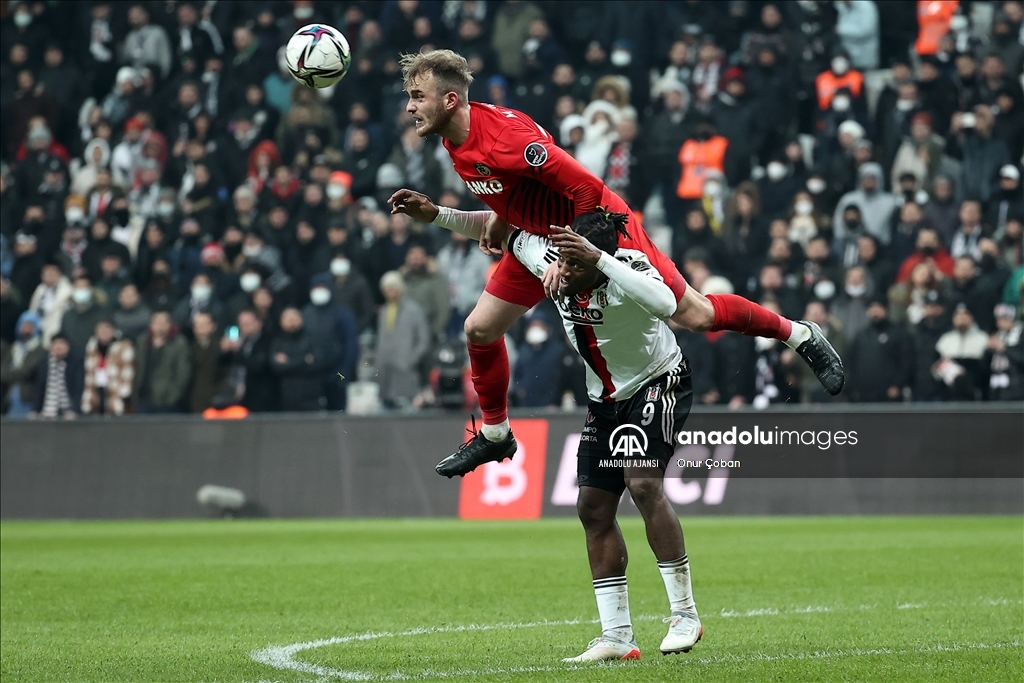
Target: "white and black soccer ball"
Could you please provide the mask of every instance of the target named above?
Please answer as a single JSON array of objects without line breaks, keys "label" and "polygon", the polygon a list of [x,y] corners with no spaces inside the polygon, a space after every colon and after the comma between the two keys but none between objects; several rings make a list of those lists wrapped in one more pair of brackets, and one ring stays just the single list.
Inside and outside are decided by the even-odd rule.
[{"label": "white and black soccer ball", "polygon": [[296,31],[287,44],[285,52],[286,65],[294,78],[309,87],[316,88],[325,88],[334,85],[344,77],[349,69],[351,61],[351,51],[347,40],[342,33],[335,28],[325,24],[311,24]]}]

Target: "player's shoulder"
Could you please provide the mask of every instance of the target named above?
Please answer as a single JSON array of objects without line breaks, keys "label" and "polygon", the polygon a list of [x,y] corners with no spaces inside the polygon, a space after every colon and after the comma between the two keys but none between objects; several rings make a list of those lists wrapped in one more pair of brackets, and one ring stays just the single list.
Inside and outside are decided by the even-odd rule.
[{"label": "player's shoulder", "polygon": [[625,248],[619,248],[614,255],[616,259],[638,272],[645,272],[654,269],[647,254],[640,250]]}]

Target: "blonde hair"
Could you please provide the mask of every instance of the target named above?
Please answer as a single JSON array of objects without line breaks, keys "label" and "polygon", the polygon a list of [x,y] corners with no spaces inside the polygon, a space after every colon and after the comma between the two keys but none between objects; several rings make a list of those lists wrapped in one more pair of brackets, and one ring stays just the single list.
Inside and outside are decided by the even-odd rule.
[{"label": "blonde hair", "polygon": [[454,51],[446,49],[437,49],[425,53],[405,54],[401,56],[400,63],[404,88],[409,89],[412,80],[427,73],[433,73],[441,93],[455,92],[464,102],[468,102],[469,87],[474,79],[466,59]]}]

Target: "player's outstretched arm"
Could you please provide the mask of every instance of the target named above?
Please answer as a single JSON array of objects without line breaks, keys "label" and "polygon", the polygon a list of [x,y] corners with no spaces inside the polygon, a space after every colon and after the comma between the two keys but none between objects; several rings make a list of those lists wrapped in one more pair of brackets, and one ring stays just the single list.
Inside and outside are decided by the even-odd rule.
[{"label": "player's outstretched arm", "polygon": [[408,189],[402,189],[395,192],[388,201],[392,206],[391,214],[403,213],[420,222],[432,223],[441,227],[461,234],[471,239],[483,242],[482,238],[487,239],[489,243],[480,247],[487,253],[501,253],[501,245],[507,236],[508,225],[492,211],[479,211],[467,212],[436,205],[424,194]]},{"label": "player's outstretched arm", "polygon": [[549,239],[561,257],[576,260],[587,265],[595,266],[613,282],[620,287],[625,294],[650,314],[663,319],[669,318],[675,311],[677,304],[673,292],[658,276],[656,271],[649,263],[641,262],[645,266],[640,270],[635,270],[593,245],[590,241],[576,233],[569,227],[551,226]]}]

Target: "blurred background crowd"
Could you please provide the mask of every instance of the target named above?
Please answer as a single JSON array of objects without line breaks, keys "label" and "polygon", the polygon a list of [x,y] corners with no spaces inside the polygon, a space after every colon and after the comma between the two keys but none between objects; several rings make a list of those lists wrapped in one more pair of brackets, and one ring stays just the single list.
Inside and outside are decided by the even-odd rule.
[{"label": "blurred background crowd", "polygon": [[[438,138],[419,139],[406,112],[398,64],[400,53],[448,46],[466,56],[476,77],[469,97],[525,111],[639,213],[652,236],[700,292],[738,292],[789,317],[817,321],[847,363],[846,402],[1024,399],[1022,191],[1024,6],[1021,1],[785,2],[674,0],[620,2],[483,0],[98,2],[0,2],[0,249],[3,412],[11,417],[184,412],[242,416],[248,411],[471,409],[475,400],[467,374],[461,325],[483,289],[494,261],[464,239],[390,213],[385,200],[399,187],[414,188],[455,209],[482,208],[455,173]],[[676,331],[694,370],[695,401],[731,405],[831,401],[793,353],[772,340]],[[513,363],[512,405],[572,407],[586,403],[582,369],[549,302],[530,312],[507,336]],[[336,87],[317,91],[296,83],[285,70],[282,47],[296,28],[318,21],[338,27],[352,44],[352,71]]]}]

